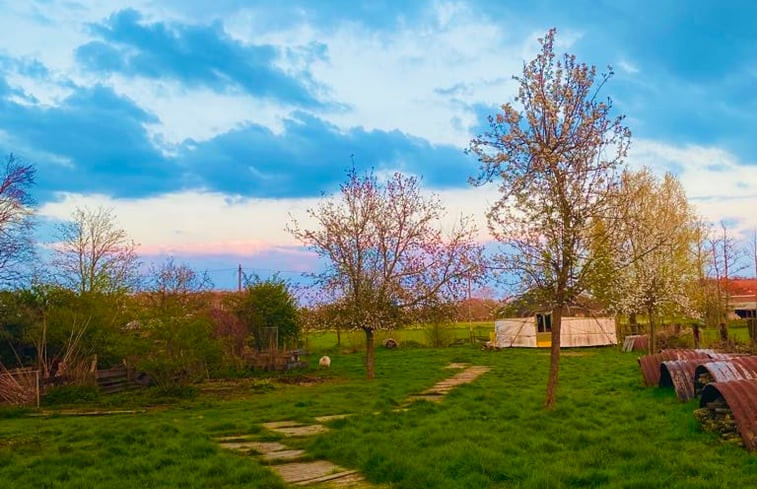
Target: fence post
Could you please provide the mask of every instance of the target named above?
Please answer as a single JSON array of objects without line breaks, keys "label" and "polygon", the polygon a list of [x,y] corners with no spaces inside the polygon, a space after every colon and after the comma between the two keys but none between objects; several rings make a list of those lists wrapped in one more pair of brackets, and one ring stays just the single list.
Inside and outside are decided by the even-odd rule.
[{"label": "fence post", "polygon": [[35,370],[36,391],[36,406],[39,410],[40,404],[40,385],[39,370]]}]

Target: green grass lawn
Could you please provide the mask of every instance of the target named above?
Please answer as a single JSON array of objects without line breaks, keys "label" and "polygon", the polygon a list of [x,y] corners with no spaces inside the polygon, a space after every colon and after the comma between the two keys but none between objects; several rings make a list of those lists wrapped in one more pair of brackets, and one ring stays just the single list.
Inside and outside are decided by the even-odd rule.
[{"label": "green grass lawn", "polygon": [[[701,431],[692,415],[696,402],[681,404],[672,391],[643,388],[635,354],[621,354],[614,348],[566,350],[561,369],[557,408],[550,413],[541,409],[548,364],[548,351],[519,349],[485,353],[469,346],[438,349],[424,348],[377,351],[375,381],[365,381],[361,354],[332,354],[332,369],[285,374],[285,379],[305,381],[304,385],[244,378],[234,389],[200,393],[193,398],[168,402],[149,391],[135,396],[105,397],[93,404],[112,408],[154,405],[139,414],[92,417],[28,417],[16,410],[0,410],[0,488],[69,488],[219,487],[271,488],[284,487],[274,474],[255,459],[222,450],[213,440],[213,436],[259,432],[261,422],[289,419],[311,421],[314,416],[354,412],[354,417],[331,422],[329,434],[297,442],[311,454],[363,472],[368,480],[398,488],[556,488],[561,487],[694,488],[757,487],[757,457]],[[409,396],[454,373],[442,367],[455,360],[493,367],[473,384],[453,390],[439,405],[420,401],[404,412],[392,411]],[[319,354],[308,359],[313,366]]]}]

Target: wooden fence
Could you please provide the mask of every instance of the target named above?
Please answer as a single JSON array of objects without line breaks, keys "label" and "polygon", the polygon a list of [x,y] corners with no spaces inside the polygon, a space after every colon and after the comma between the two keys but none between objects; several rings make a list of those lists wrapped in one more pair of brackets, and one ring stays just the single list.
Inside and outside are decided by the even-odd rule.
[{"label": "wooden fence", "polygon": [[121,366],[105,370],[98,370],[96,373],[96,382],[101,392],[106,393],[116,393],[136,389],[144,386],[145,382],[139,381],[135,370]]}]

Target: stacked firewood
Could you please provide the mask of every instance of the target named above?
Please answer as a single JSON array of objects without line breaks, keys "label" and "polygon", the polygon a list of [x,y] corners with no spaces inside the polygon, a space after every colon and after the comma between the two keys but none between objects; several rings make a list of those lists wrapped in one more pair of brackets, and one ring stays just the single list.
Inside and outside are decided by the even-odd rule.
[{"label": "stacked firewood", "polygon": [[724,441],[738,445],[743,446],[743,442],[731,410],[727,405],[723,398],[718,398],[717,400],[706,403],[706,406],[694,411],[695,418],[700,422],[703,429],[710,432],[717,432]]},{"label": "stacked firewood", "polygon": [[705,371],[705,372],[699,374],[696,379],[695,386],[697,395],[701,394],[703,388],[710,383],[715,381],[709,372]]}]

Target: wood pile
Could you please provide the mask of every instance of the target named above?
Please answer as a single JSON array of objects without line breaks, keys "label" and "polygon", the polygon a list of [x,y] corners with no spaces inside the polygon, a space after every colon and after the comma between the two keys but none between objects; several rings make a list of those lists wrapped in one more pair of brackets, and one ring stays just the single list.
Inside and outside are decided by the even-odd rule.
[{"label": "wood pile", "polygon": [[273,371],[279,371],[305,367],[307,363],[301,360],[300,356],[303,352],[299,350],[292,350],[290,351],[273,351],[251,352],[245,353],[243,357],[247,365],[253,369]]},{"label": "wood pile", "polygon": [[704,371],[700,371],[695,380],[695,391],[697,396],[701,394],[702,389],[708,384],[715,381],[709,371]]},{"label": "wood pile", "polygon": [[0,404],[6,404],[16,406],[23,406],[34,405],[38,403],[38,372],[29,368],[15,369],[10,371],[2,367],[0,370]]},{"label": "wood pile", "polygon": [[719,433],[720,437],[726,442],[741,446],[745,446],[738,428],[733,413],[722,397],[710,402],[703,407],[694,411],[695,418],[700,422],[704,431]]}]

